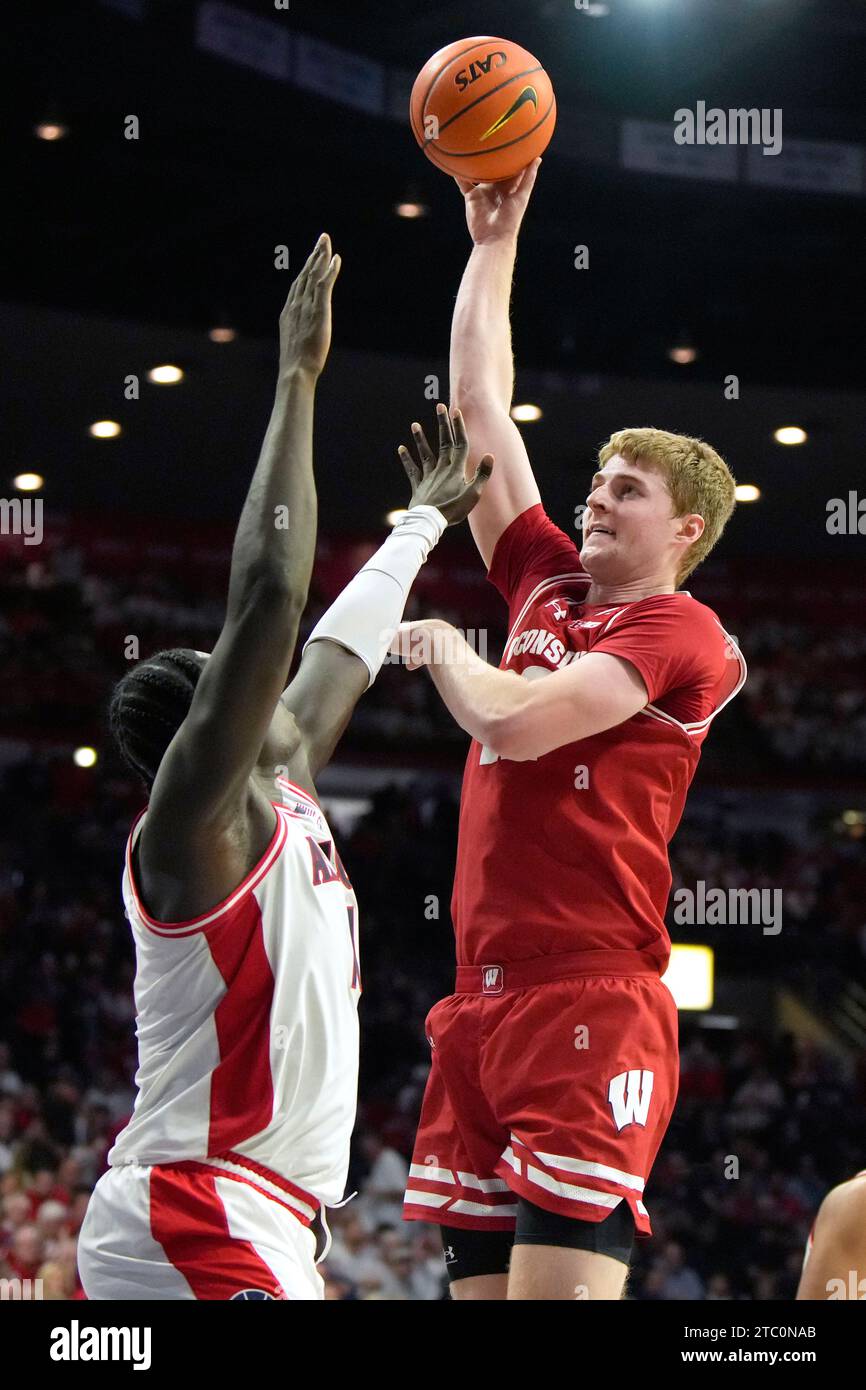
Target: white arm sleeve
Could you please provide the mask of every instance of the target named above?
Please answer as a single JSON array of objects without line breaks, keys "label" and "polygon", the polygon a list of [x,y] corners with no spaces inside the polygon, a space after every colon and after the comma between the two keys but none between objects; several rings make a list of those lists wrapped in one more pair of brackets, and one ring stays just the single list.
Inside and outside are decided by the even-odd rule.
[{"label": "white arm sleeve", "polygon": [[425,504],[410,508],[394,527],[391,535],[338,596],[316,625],[302,649],[319,640],[329,640],[339,644],[360,658],[369,670],[368,688],[375,680],[402,617],[408,594],[420,568],[446,528],[446,519],[437,508]]}]

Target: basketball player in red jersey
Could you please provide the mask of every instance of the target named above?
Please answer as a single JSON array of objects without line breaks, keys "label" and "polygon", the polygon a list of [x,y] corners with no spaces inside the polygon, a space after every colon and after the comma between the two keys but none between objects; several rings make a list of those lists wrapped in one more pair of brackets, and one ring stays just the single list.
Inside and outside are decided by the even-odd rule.
[{"label": "basketball player in red jersey", "polygon": [[144,782],[150,799],[129,836],[122,892],[136,950],[137,1095],[133,1115],[108,1155],[109,1166],[92,1195],[79,1242],[79,1268],[89,1299],[322,1299],[324,1286],[315,1266],[328,1246],[323,1210],[343,1197],[357,1096],[359,970],[357,904],[316,793],[315,775],[327,763],[357,701],[378,671],[418,570],[447,524],[467,516],[490,470],[489,458],[469,484],[463,476],[469,446],[458,420],[456,438],[444,406],[439,406],[440,456],[432,466],[410,467],[413,500],[390,536],[324,614],[308,640],[298,672],[284,692],[316,549],[316,498],[312,462],[314,392],[331,344],[331,292],[341,264],[323,235],[290,292],[280,323],[280,367],[274,409],[235,535],[225,622],[212,655],[177,648],[142,660],[118,683],[111,701],[111,729],[123,756]]},{"label": "basketball player in red jersey", "polygon": [[808,1241],[801,1278],[796,1300],[866,1300],[866,1169],[830,1191],[822,1202]]},{"label": "basketball player in red jersey", "polygon": [[643,1191],[674,1106],[678,1079],[676,1007],[661,978],[671,950],[663,921],[671,880],[667,852],[711,721],[746,679],[743,658],[712,612],[678,587],[718,539],[734,507],[734,479],[718,454],[702,441],[649,428],[619,431],[602,449],[586,501],[581,549],[546,517],[522,438],[509,416],[513,386],[509,302],[517,236],[540,160],[506,184],[461,184],[473,247],[456,302],[451,342],[451,392],[474,438],[496,454],[497,471],[470,523],[490,578],[509,605],[510,631],[500,670],[491,668],[441,622],[406,624],[396,643],[411,665],[425,664],[451,713],[473,738],[464,777],[452,911],[457,941],[457,992],[433,1007],[426,1024],[433,1057],[406,1194],[405,1217],[440,1223],[455,1299],[621,1298],[635,1233],[652,1233]]}]

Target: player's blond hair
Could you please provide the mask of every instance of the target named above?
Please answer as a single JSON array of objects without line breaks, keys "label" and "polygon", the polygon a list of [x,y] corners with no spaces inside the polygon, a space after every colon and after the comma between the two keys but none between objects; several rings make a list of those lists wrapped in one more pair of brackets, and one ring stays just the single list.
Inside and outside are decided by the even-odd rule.
[{"label": "player's blond hair", "polygon": [[643,461],[656,467],[663,475],[672,499],[674,517],[695,513],[703,518],[705,525],[702,535],[688,549],[679,568],[676,579],[677,586],[703,561],[719,539],[735,507],[735,479],[721,456],[704,440],[648,427],[619,430],[599,451],[599,462],[602,467],[616,453],[632,462]]}]

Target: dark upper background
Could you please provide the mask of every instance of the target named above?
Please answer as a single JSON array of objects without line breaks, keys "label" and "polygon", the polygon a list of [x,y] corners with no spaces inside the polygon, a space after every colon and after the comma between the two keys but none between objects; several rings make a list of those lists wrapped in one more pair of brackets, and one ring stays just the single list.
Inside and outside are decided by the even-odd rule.
[{"label": "dark upper background", "polygon": [[[469,244],[456,188],[419,153],[406,123],[368,115],[200,50],[194,43],[197,4],[143,0],[139,20],[106,3],[19,7],[3,17],[10,67],[2,97],[9,166],[4,224],[11,243],[0,261],[0,366],[5,406],[4,488],[21,468],[46,474],[45,509],[105,513],[122,507],[200,519],[236,517],[267,417],[275,362],[276,321],[290,278],[273,266],[273,246],[286,242],[296,269],[320,230],[328,229],[345,262],[335,301],[335,349],[319,399],[318,460],[322,526],[333,531],[377,531],[384,511],[406,497],[394,449],[414,417],[433,408],[423,397],[425,376],[437,372],[446,393],[445,359],[452,302]],[[289,10],[235,0],[235,8],[412,73],[447,41],[478,32],[511,37],[535,52],[551,72],[561,113],[522,237],[514,313],[519,398],[538,400],[546,417],[525,431],[550,512],[564,525],[585,493],[593,450],[614,427],[643,423],[702,433],[727,456],[739,479],[760,484],[764,500],[738,510],[725,545],[729,554],[861,553],[863,539],[827,537],[824,504],[862,481],[863,387],[864,199],[650,175],[623,170],[617,163],[618,124],[625,117],[670,121],[680,105],[782,107],[785,137],[866,142],[866,5],[850,0],[611,0],[604,19],[577,14],[571,1],[292,3]],[[178,361],[188,380],[170,389],[143,383],[149,365]],[[664,355],[687,328],[701,354],[693,366],[676,368]],[[770,438],[774,426],[794,422],[810,430],[807,446],[783,450]],[[399,220],[392,207],[411,187],[431,208],[423,221]],[[124,437],[107,443],[88,439],[86,425],[104,415],[123,421]],[[50,118],[69,124],[69,137],[52,145],[32,138],[33,123]],[[226,318],[239,330],[235,344],[214,347],[205,331]],[[123,400],[123,376],[141,374],[142,400]],[[725,401],[721,382],[732,371],[740,379],[740,401]],[[576,243],[590,246],[590,270],[571,266]],[[140,140],[123,139],[123,117],[139,116]]]}]

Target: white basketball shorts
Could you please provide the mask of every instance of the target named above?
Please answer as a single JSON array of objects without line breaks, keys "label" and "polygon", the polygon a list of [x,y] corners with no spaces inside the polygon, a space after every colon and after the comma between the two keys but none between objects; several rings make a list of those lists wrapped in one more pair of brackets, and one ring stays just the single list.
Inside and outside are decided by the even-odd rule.
[{"label": "white basketball shorts", "polygon": [[[212,1167],[206,1162],[185,1162],[166,1165],[129,1164],[108,1169],[95,1186],[79,1236],[78,1259],[82,1283],[88,1300],[231,1300],[236,1299],[323,1300],[324,1283],[316,1268],[316,1235],[297,1210],[257,1185],[258,1175],[241,1176]],[[305,1205],[300,1196],[317,1209],[315,1200],[289,1184],[284,1187],[297,1207]]]}]

